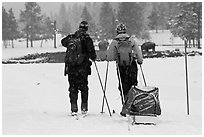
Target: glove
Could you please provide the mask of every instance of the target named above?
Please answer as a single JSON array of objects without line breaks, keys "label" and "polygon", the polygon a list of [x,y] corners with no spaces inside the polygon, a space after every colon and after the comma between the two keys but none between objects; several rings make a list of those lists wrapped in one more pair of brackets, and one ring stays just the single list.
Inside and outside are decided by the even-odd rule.
[{"label": "glove", "polygon": [[137,86],[137,83],[133,83],[133,86]]},{"label": "glove", "polygon": [[143,63],[138,61],[136,62],[140,65]]},{"label": "glove", "polygon": [[134,60],[138,59],[134,56],[133,55],[133,60]]}]

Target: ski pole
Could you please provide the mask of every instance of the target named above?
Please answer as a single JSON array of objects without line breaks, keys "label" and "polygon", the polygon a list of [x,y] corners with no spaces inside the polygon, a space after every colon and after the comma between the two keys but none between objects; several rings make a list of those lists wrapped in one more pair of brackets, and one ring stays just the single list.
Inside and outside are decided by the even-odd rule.
[{"label": "ski pole", "polygon": [[102,83],[99,73],[95,60],[94,62],[95,66],[98,76],[101,86],[104,96],[108,109],[110,116],[112,116],[110,110],[107,99],[105,93]]},{"label": "ski pole", "polygon": [[[109,65],[109,61],[107,61],[106,73],[105,80],[104,91],[106,91],[107,80],[108,70]],[[103,111],[104,106],[104,102],[105,96],[104,94],[102,104],[102,109],[101,113],[105,113]]]},{"label": "ski pole", "polygon": [[187,65],[188,67],[187,62],[187,48],[186,50],[187,46],[187,42],[185,40],[185,65],[186,79],[186,91],[187,105],[187,115],[189,115],[189,96],[188,83],[188,69]]},{"label": "ski pole", "polygon": [[145,86],[146,86],[146,82],[145,79],[142,68],[141,63],[140,65],[141,71],[143,78]]},{"label": "ski pole", "polygon": [[121,100],[123,106],[124,103],[124,99],[123,92],[123,88],[121,79],[119,67],[117,61],[116,64],[118,74],[119,84],[121,88],[120,87],[121,91],[120,89],[121,93]]}]

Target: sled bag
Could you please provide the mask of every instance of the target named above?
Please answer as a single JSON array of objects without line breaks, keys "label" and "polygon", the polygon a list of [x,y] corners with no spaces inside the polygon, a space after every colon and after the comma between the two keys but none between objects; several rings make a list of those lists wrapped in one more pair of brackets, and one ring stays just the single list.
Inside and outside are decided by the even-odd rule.
[{"label": "sled bag", "polygon": [[156,116],[161,114],[161,111],[159,99],[159,89],[156,87],[152,87],[146,86],[144,87],[132,86],[128,93],[127,97],[124,104],[123,105],[122,112],[125,114],[143,116]]}]

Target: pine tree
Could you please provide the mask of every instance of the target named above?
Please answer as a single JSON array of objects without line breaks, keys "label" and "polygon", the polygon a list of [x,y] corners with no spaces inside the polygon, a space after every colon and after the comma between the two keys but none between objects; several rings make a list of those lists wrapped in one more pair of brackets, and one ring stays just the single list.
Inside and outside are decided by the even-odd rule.
[{"label": "pine tree", "polygon": [[62,24],[62,28],[61,35],[64,36],[69,35],[67,34],[71,33],[71,26],[68,20],[67,20]]},{"label": "pine tree", "polygon": [[81,19],[84,21],[87,21],[89,25],[89,27],[88,32],[89,32],[91,36],[95,36],[94,35],[96,31],[96,28],[95,23],[94,23],[90,14],[86,6],[85,6],[83,10],[81,15]]},{"label": "pine tree", "polygon": [[158,33],[158,30],[160,21],[160,17],[158,7],[158,3],[157,3],[153,5],[153,9],[150,16],[148,17],[149,21],[148,27],[149,25],[150,29],[152,29],[156,30],[156,33]]},{"label": "pine tree", "polygon": [[119,5],[119,10],[117,16],[117,17],[119,21],[120,22],[124,23],[127,27],[127,34],[128,32],[131,36],[133,34],[140,35],[140,34],[144,27],[143,20],[143,10],[140,4],[139,3],[131,2],[121,2]]},{"label": "pine tree", "polygon": [[53,38],[54,30],[54,26],[53,22],[50,17],[48,17],[44,14],[42,19],[40,28],[41,28],[39,33],[41,34],[41,39],[40,37],[41,40],[46,39],[52,39]]},{"label": "pine tree", "polygon": [[166,26],[168,18],[168,7],[167,3],[161,2],[160,2],[158,6],[159,12],[159,18],[160,16],[159,21],[159,25],[162,30],[166,29]]},{"label": "pine tree", "polygon": [[74,30],[78,29],[79,23],[81,21],[81,17],[80,17],[82,12],[82,8],[78,3],[74,3],[71,9],[70,13],[71,15],[70,22],[72,30],[72,31],[76,31]]},{"label": "pine tree", "polygon": [[87,9],[90,14],[90,11],[92,4],[91,2],[86,2],[84,3],[86,8],[87,8]]},{"label": "pine tree", "polygon": [[200,40],[202,37],[202,3],[200,2],[195,2],[191,3],[191,4],[193,8],[193,13],[194,11],[193,16],[194,17],[196,26],[195,27],[197,30],[196,38],[198,43],[198,47],[200,50],[201,46]]},{"label": "pine tree", "polygon": [[102,35],[102,39],[103,39],[106,38],[104,39],[112,38],[114,37],[115,25],[115,19],[112,7],[109,2],[104,2],[101,7],[100,18],[100,24],[102,32],[101,31]]},{"label": "pine tree", "polygon": [[83,21],[85,21],[89,22],[93,19],[92,18],[86,6],[85,6],[82,12],[81,17]]},{"label": "pine tree", "polygon": [[2,40],[4,41],[4,45],[6,49],[7,47],[6,39],[7,41],[8,39],[9,36],[7,35],[9,35],[8,28],[8,21],[9,23],[8,18],[8,14],[4,7],[2,5]]},{"label": "pine tree", "polygon": [[28,41],[29,39],[31,43],[31,47],[33,47],[33,41],[37,35],[39,31],[40,27],[39,27],[41,19],[42,19],[41,10],[40,6],[35,2],[26,2],[25,5],[25,9],[23,12],[21,9],[20,17],[20,21],[24,23],[24,28],[23,30],[26,34],[27,46],[28,48]]},{"label": "pine tree", "polygon": [[100,18],[101,6],[101,2],[93,2],[91,12],[91,16],[93,17],[94,21],[97,25],[98,28],[100,26],[97,24],[101,24],[99,23],[100,21],[99,22]]},{"label": "pine tree", "polygon": [[68,18],[67,11],[64,3],[63,2],[60,6],[59,13],[57,19],[57,27],[61,32],[62,30],[62,26],[64,23]]},{"label": "pine tree", "polygon": [[[200,48],[199,45],[199,41],[201,37],[202,36],[199,36],[201,30],[201,26],[199,26],[199,23],[203,22],[202,21],[201,17],[199,20],[197,12],[196,11],[198,8],[196,4],[198,4],[196,3],[191,2],[187,2],[185,3],[178,3],[177,5],[177,9],[178,7],[179,11],[175,17],[171,19],[170,23],[171,27],[171,32],[176,36],[178,36],[186,42],[187,41],[189,41],[197,39],[198,43],[198,48]],[[199,8],[200,12],[201,12],[201,7],[200,10]],[[201,4],[201,3],[197,3],[199,4]]]},{"label": "pine tree", "polygon": [[153,8],[152,9],[151,13],[148,17],[149,21],[148,25],[153,31],[153,29],[157,31],[155,32],[158,32],[158,29],[162,29],[163,30],[168,28],[168,20],[171,16],[175,10],[173,10],[174,8],[174,4],[169,2],[170,3],[159,2],[155,2],[157,3],[152,3]]},{"label": "pine tree", "polygon": [[13,40],[18,38],[19,34],[18,30],[16,29],[18,29],[18,25],[13,12],[12,7],[10,10],[9,8],[8,21],[9,19],[8,26],[9,36],[9,40],[11,40],[12,42],[12,48],[14,48],[13,42]]},{"label": "pine tree", "polygon": [[[59,14],[57,18],[57,27],[59,30],[58,32],[63,36],[67,35],[72,32],[72,26],[71,22],[73,22],[76,18],[73,17],[73,13],[70,4],[66,10],[65,3],[62,3],[60,7]],[[75,10],[77,10],[76,8]]]}]

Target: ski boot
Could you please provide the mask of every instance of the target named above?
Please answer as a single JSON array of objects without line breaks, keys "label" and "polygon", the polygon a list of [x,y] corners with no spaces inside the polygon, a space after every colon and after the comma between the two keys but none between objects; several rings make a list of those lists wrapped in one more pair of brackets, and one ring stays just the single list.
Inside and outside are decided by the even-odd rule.
[{"label": "ski boot", "polygon": [[82,109],[81,112],[82,116],[85,117],[86,117],[87,113],[87,109]]},{"label": "ski boot", "polygon": [[87,108],[88,104],[86,103],[82,103],[81,106],[81,113],[83,116],[84,118],[87,114],[88,109]]},{"label": "ski boot", "polygon": [[121,112],[120,111],[120,115],[124,117],[126,117],[126,114],[125,114]]}]

